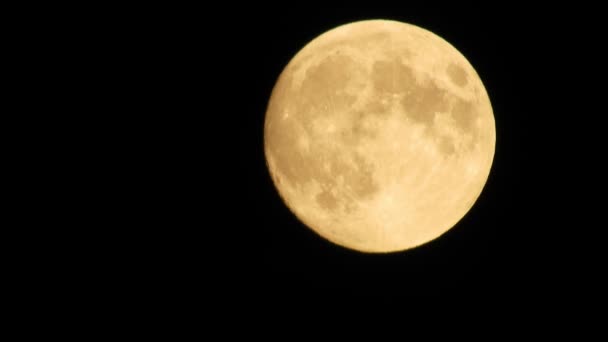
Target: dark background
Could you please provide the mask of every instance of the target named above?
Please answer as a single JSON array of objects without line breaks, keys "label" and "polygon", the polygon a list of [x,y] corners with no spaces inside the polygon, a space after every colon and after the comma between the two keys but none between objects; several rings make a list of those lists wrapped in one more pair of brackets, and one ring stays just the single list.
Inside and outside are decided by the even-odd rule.
[{"label": "dark background", "polygon": [[[5,127],[17,136],[7,148],[21,156],[14,164],[25,179],[6,178],[9,184],[16,185],[20,196],[9,198],[19,225],[13,230],[25,237],[20,243],[6,238],[6,243],[17,250],[7,263],[19,271],[14,278],[24,296],[12,296],[33,305],[19,304],[23,311],[75,325],[57,313],[65,310],[82,321],[103,324],[165,321],[168,316],[180,324],[197,326],[209,316],[231,319],[245,308],[246,321],[276,305],[296,309],[309,307],[331,315],[338,309],[377,301],[384,308],[406,312],[417,301],[459,302],[453,308],[460,314],[475,304],[515,309],[516,315],[537,316],[537,310],[578,316],[591,311],[563,309],[571,304],[601,308],[605,290],[604,193],[605,42],[603,10],[580,3],[559,5],[442,3],[398,1],[390,5],[375,0],[363,6],[350,2],[337,5],[304,3],[183,5],[160,3],[109,5],[27,4],[10,26],[7,69],[18,74],[7,89],[19,108],[14,116],[25,124]],[[268,99],[281,70],[306,43],[329,29],[352,21],[377,18],[403,21],[426,28],[452,43],[474,66],[488,91],[495,114],[497,139],[494,162],[486,187],[474,207],[454,228],[435,241],[406,252],[381,255],[359,253],[328,243],[298,221],[281,201],[266,168],[263,149],[263,123]],[[84,313],[91,312],[104,317],[99,321]],[[14,146],[25,145],[25,153]]]},{"label": "dark background", "polygon": [[[596,205],[579,192],[591,190],[578,180],[592,177],[588,154],[595,143],[587,120],[595,110],[585,98],[593,97],[590,82],[594,74],[586,69],[599,57],[589,35],[599,23],[592,18],[593,9],[564,7],[531,8],[521,5],[410,5],[404,2],[397,6],[361,6],[348,5],[318,8],[306,5],[260,6],[210,11],[197,24],[197,34],[188,34],[202,59],[193,79],[201,100],[191,113],[193,135],[205,141],[191,152],[206,174],[199,197],[203,230],[221,235],[206,242],[212,252],[209,261],[223,277],[215,278],[219,287],[241,297],[280,301],[322,296],[375,298],[412,300],[437,297],[504,301],[531,299],[553,302],[554,294],[577,301],[584,291],[572,290],[593,287],[596,271],[592,248],[585,247],[597,228],[586,213]],[[263,124],[266,105],[275,82],[285,65],[306,43],[327,30],[352,21],[377,18],[390,19],[416,24],[441,36],[457,48],[477,70],[490,96],[496,121],[497,139],[495,158],[486,187],[474,207],[455,227],[436,241],[406,252],[381,255],[359,253],[328,243],[298,221],[282,202],[266,169],[263,148]],[[214,219],[205,219],[208,212]]]},{"label": "dark background", "polygon": [[[591,245],[600,241],[602,225],[591,217],[602,208],[594,194],[599,190],[601,131],[602,108],[594,104],[602,95],[601,77],[603,52],[597,34],[602,26],[594,8],[555,5],[535,8],[520,4],[415,4],[401,2],[397,5],[369,4],[363,7],[350,3],[319,7],[308,4],[181,6],[151,5],[106,9],[91,22],[84,14],[78,20],[94,28],[78,37],[91,49],[70,57],[94,56],[86,66],[103,82],[93,101],[83,96],[85,104],[100,109],[94,125],[106,128],[99,137],[100,150],[112,164],[96,163],[101,174],[96,183],[109,199],[95,216],[108,228],[89,241],[102,241],[96,262],[109,274],[108,287],[153,309],[164,304],[198,307],[216,301],[236,304],[303,303],[320,297],[352,303],[352,298],[407,302],[437,298],[519,305],[592,301],[601,271],[602,248]],[[493,165],[487,184],[472,210],[452,229],[437,240],[400,254],[363,254],[328,243],[298,221],[279,198],[266,167],[263,148],[263,121],[271,91],[282,69],[305,44],[327,30],[352,21],[381,18],[407,22],[429,30],[449,41],[468,59],[482,79],[494,109],[497,140]],[[67,26],[70,33],[81,26]]]}]

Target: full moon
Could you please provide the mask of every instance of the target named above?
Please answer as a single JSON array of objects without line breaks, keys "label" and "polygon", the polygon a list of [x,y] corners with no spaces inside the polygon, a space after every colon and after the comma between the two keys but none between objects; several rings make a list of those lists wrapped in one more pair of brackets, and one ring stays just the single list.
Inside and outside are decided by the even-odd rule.
[{"label": "full moon", "polygon": [[381,253],[401,251],[421,245],[437,238],[456,225],[473,206],[487,181],[494,156],[496,136],[494,116],[488,95],[479,76],[464,56],[445,40],[429,31],[413,25],[390,20],[366,20],[343,25],[321,34],[301,49],[282,71],[270,96],[264,123],[264,151],[269,172],[281,198],[298,219],[323,238],[344,247],[364,252]]}]

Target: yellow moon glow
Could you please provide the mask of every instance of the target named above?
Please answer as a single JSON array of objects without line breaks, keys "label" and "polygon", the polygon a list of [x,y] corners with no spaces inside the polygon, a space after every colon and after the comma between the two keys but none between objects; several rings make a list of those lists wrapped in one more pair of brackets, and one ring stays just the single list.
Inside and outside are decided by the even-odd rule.
[{"label": "yellow moon glow", "polygon": [[477,73],[463,55],[439,36],[413,25],[387,20],[367,20],[343,25],[320,35],[296,54],[282,72],[272,92],[265,117],[264,142],[266,160],[273,181],[284,202],[301,221],[321,236],[341,246],[365,252],[391,252],[404,250],[429,242],[449,230],[470,210],[486,183],[493,160],[496,138],[494,117],[488,95]]}]

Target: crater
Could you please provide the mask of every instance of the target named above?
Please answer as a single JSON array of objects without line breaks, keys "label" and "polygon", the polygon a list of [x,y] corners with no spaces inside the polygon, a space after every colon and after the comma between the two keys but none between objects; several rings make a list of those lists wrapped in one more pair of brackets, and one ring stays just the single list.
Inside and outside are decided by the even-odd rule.
[{"label": "crater", "polygon": [[447,73],[451,81],[456,85],[460,87],[464,87],[468,82],[468,79],[467,74],[464,69],[460,66],[456,64],[452,63],[447,68]]}]

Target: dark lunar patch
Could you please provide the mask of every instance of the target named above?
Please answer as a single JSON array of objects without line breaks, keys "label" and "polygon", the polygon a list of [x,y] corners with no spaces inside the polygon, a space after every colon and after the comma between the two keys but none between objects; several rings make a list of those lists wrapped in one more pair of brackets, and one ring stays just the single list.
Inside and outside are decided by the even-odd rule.
[{"label": "dark lunar patch", "polygon": [[374,63],[372,73],[374,89],[381,94],[385,93],[392,94],[396,94],[405,93],[411,90],[415,83],[415,78],[411,69],[396,59],[388,61],[379,61]]},{"label": "dark lunar patch", "polygon": [[337,206],[337,200],[333,194],[330,191],[326,190],[321,191],[316,197],[316,201],[319,205],[322,208],[328,211],[330,211],[334,210]]},{"label": "dark lunar patch", "polygon": [[340,175],[343,175],[351,168],[349,164],[344,161],[345,160],[332,158],[329,160],[330,164],[329,173],[332,178],[332,180],[336,178]]},{"label": "dark lunar patch", "polygon": [[452,115],[456,125],[464,131],[470,133],[474,129],[474,125],[477,114],[475,107],[470,102],[459,99],[457,99],[453,107],[452,111]]},{"label": "dark lunar patch", "polygon": [[446,112],[449,108],[446,96],[446,92],[438,87],[435,83],[431,81],[424,86],[417,87],[410,93],[403,98],[402,105],[405,111],[410,118],[416,122],[428,125],[432,125],[437,112]]},{"label": "dark lunar patch", "polygon": [[[323,154],[304,151],[299,147],[298,140],[300,135],[305,134],[311,136],[307,133],[303,132],[296,119],[282,120],[278,119],[270,130],[267,129],[265,139],[269,148],[269,152],[273,155],[277,169],[280,172],[284,175],[284,181],[293,186],[307,182],[313,179],[323,183],[333,181],[322,169],[323,161]],[[322,151],[323,148],[312,140],[309,142],[311,151]]]},{"label": "dark lunar patch", "polygon": [[368,198],[374,194],[380,189],[373,179],[373,174],[374,168],[372,164],[368,162],[358,154],[354,154],[354,161],[357,168],[352,170],[353,172],[348,175],[348,184],[350,184],[356,196],[363,199]]},{"label": "dark lunar patch", "polygon": [[357,210],[359,206],[355,203],[357,202],[348,202],[344,203],[344,211],[346,214],[350,214],[357,211]]},{"label": "dark lunar patch", "polygon": [[353,143],[357,142],[362,138],[369,138],[373,139],[377,137],[377,132],[370,128],[365,125],[365,117],[371,114],[365,111],[359,111],[354,114],[354,118],[352,121],[352,125],[348,137],[353,139]]},{"label": "dark lunar patch", "polygon": [[379,91],[374,91],[372,95],[363,106],[363,112],[374,115],[383,115],[387,113],[390,108],[392,99],[388,96]]},{"label": "dark lunar patch", "polygon": [[[352,160],[348,163],[348,157],[339,155],[336,151],[330,151],[319,145],[311,144],[312,151],[307,153],[300,150],[296,147],[297,136],[290,130],[275,129],[274,132],[280,132],[268,137],[268,141],[273,148],[269,151],[274,157],[277,170],[284,176],[283,180],[293,186],[307,183],[314,180],[318,182],[323,189],[332,189],[336,187],[338,178],[342,177],[345,187],[337,191],[351,191],[358,199],[368,198],[378,191],[378,184],[373,180],[374,167],[361,156],[357,154],[352,155]],[[337,204],[334,195],[325,190],[315,198],[317,202],[325,208],[330,209]],[[330,164],[328,169],[323,168],[324,163]]]},{"label": "dark lunar patch", "polygon": [[351,58],[342,54],[332,54],[323,59],[319,64],[306,71],[305,78],[300,88],[294,92],[293,97],[296,101],[295,107],[301,115],[331,115],[335,112],[340,111],[352,105],[357,98],[346,93],[345,89],[353,77],[357,76],[357,73],[361,72],[361,67]]},{"label": "dark lunar patch", "polygon": [[316,66],[306,71],[305,80],[301,88],[302,96],[306,97],[306,95],[313,96],[319,93],[335,92],[344,88],[351,77],[353,72],[356,67],[355,63],[350,57],[343,55],[338,55],[334,54],[326,57]]},{"label": "dark lunar patch", "polygon": [[463,68],[455,64],[450,64],[447,69],[447,73],[452,82],[458,86],[462,87],[466,85],[468,81],[466,72],[465,72]]},{"label": "dark lunar patch", "polygon": [[[342,54],[332,54],[307,71],[300,89],[292,88],[292,78],[284,75],[273,92],[273,96],[268,111],[269,118],[266,124],[265,137],[268,150],[274,160],[277,172],[281,174],[283,184],[295,187],[315,181],[319,183],[324,190],[314,199],[321,205],[329,210],[337,205],[336,196],[327,190],[348,191],[344,188],[336,188],[338,178],[342,177],[345,185],[355,196],[364,197],[369,196],[378,189],[373,179],[373,166],[360,157],[351,162],[348,155],[341,155],[329,145],[325,146],[323,140],[316,139],[312,128],[315,116],[332,115],[339,111],[349,110],[356,97],[346,93],[344,89],[353,77],[360,78],[357,74],[362,72],[363,68],[349,57]],[[361,120],[353,120],[353,126],[346,128],[341,134],[345,141],[350,140],[354,145],[363,136],[368,136],[373,134],[369,129],[363,126]],[[298,139],[301,133],[309,137],[309,151],[299,148]],[[283,120],[283,114],[287,110],[290,116]],[[289,99],[295,103],[286,103],[284,99]],[[323,166],[329,164],[329,169]]]},{"label": "dark lunar patch", "polygon": [[442,136],[439,140],[438,145],[439,150],[442,154],[447,156],[452,155],[455,151],[455,147],[454,142],[452,138],[446,136]]}]

